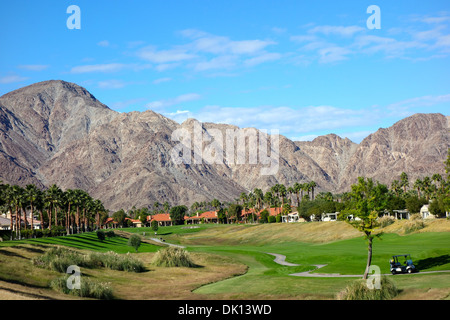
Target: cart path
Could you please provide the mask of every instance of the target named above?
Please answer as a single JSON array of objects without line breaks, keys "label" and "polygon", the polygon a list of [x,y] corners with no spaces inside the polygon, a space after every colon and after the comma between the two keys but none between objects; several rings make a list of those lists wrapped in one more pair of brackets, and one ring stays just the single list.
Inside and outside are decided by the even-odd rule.
[{"label": "cart path", "polygon": [[159,240],[161,239],[155,238],[149,238],[153,241],[163,244],[170,246],[171,246],[182,248],[186,248],[183,246],[174,244],[163,241]]},{"label": "cart path", "polygon": [[[326,266],[328,264],[320,264],[316,265],[310,265],[316,267],[313,269],[308,271],[290,274],[291,276],[306,277],[363,277],[363,275],[342,275],[338,273],[310,273],[312,272]],[[286,256],[280,254],[272,253],[265,253],[275,257],[274,262],[281,265],[288,266],[301,266],[301,264],[296,264],[285,261]],[[450,272],[450,270],[441,270],[437,271],[430,271],[418,272],[411,274],[406,275],[422,274],[441,273]],[[381,274],[383,275],[390,276],[393,274],[389,273],[387,274]],[[397,274],[398,276],[403,274]]]}]

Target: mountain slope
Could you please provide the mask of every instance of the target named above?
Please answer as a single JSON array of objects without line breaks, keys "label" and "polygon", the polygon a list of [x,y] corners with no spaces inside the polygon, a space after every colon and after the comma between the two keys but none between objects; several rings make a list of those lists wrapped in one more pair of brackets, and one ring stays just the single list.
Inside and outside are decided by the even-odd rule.
[{"label": "mountain slope", "polygon": [[[43,188],[54,183],[63,188],[81,188],[103,201],[108,209],[114,209],[146,206],[156,201],[188,205],[196,201],[209,201],[215,198],[225,201],[234,201],[240,194],[258,188],[265,191],[278,182],[290,187],[296,182],[302,183],[313,180],[318,184],[317,191],[343,192],[362,175],[389,183],[403,171],[410,175],[410,181],[416,177],[438,173],[443,174],[443,162],[450,144],[448,118],[440,114],[418,114],[400,121],[389,128],[379,130],[362,141],[359,145],[333,134],[319,137],[310,142],[294,142],[283,136],[278,136],[278,142],[268,139],[267,152],[278,159],[278,170],[272,175],[262,175],[261,170],[269,166],[260,162],[258,149],[249,149],[250,138],[236,142],[235,148],[246,146],[246,160],[244,164],[237,164],[227,157],[227,131],[257,136],[257,142],[262,137],[261,132],[253,128],[241,129],[232,125],[208,123],[201,123],[192,118],[180,124],[152,111],[123,113],[115,112],[100,102],[84,88],[72,83],[52,80],[38,83],[14,91],[0,97],[0,179],[7,183],[23,185],[33,183]],[[205,155],[220,153],[223,157],[210,163],[206,161],[175,164],[172,158],[174,148],[188,143],[187,137],[194,139],[194,132],[201,132],[203,139],[202,150]],[[177,132],[183,132],[183,140],[172,139]],[[251,155],[258,156],[258,163],[250,164]],[[222,148],[212,152],[213,148],[220,139]],[[195,152],[189,149],[187,156],[193,161]]]}]

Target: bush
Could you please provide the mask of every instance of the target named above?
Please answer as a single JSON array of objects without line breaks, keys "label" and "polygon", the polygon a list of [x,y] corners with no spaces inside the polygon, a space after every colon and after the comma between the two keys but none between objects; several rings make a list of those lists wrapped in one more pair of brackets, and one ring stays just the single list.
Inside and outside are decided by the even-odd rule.
[{"label": "bush", "polygon": [[379,223],[381,228],[387,227],[395,222],[395,219],[392,217],[388,216],[384,216],[378,219],[378,223]]},{"label": "bush", "polygon": [[87,255],[84,255],[78,252],[60,247],[56,247],[49,250],[40,257],[32,259],[32,263],[36,266],[56,271],[65,273],[70,265],[75,265],[79,267],[94,268],[104,267],[114,270],[134,272],[143,272],[145,269],[143,263],[139,260],[129,255],[120,255],[114,252],[101,253],[93,252]]},{"label": "bush", "polygon": [[422,219],[419,214],[415,215],[412,215],[410,219],[403,225],[403,228],[402,228],[405,234],[411,233],[422,229],[426,226],[425,225]]},{"label": "bush", "polygon": [[268,219],[268,223],[272,223],[276,222],[276,217],[274,216],[269,216]]},{"label": "bush", "polygon": [[196,266],[191,259],[189,253],[185,250],[181,248],[172,246],[159,250],[155,255],[152,261],[153,265],[164,267],[196,267]]},{"label": "bush", "polygon": [[139,247],[141,244],[141,239],[139,235],[134,234],[132,235],[131,235],[128,241],[128,245],[133,247],[136,251],[137,252]]},{"label": "bush", "polygon": [[390,300],[397,296],[399,291],[394,283],[385,276],[381,276],[381,289],[369,289],[367,286],[366,280],[357,280],[349,285],[342,291],[337,295],[337,300]]},{"label": "bush", "polygon": [[142,262],[136,258],[133,257],[129,254],[124,255],[120,255],[112,251],[110,251],[106,253],[98,253],[94,252],[88,255],[88,260],[90,265],[93,266],[104,267],[113,270],[133,272],[142,272],[146,270]]},{"label": "bush", "polygon": [[67,280],[71,275],[66,275],[63,277],[58,278],[50,282],[50,287],[55,290],[66,294],[70,294],[75,296],[86,297],[109,300],[113,298],[112,288],[110,287],[109,283],[99,282],[95,280],[91,279],[87,277],[82,277],[80,284],[80,289],[69,289],[67,286]]},{"label": "bush", "polygon": [[82,254],[71,250],[59,247],[57,247],[49,250],[44,254],[40,257],[34,258],[32,260],[33,265],[44,268],[56,271],[65,273],[67,269],[70,265],[76,265],[80,267],[83,266],[87,266],[86,262]]},{"label": "bush", "polygon": [[110,230],[106,232],[106,236],[109,238],[115,237],[116,235],[113,230]]},{"label": "bush", "polygon": [[97,230],[96,232],[97,236],[100,241],[104,241],[105,239],[105,232],[102,230]]}]

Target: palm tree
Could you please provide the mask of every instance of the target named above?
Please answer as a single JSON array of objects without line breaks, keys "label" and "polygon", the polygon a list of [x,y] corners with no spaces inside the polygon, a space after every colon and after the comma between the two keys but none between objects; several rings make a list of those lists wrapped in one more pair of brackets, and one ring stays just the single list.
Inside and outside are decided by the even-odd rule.
[{"label": "palm tree", "polygon": [[418,180],[417,178],[414,184],[414,188],[416,188],[418,193],[418,197],[421,198],[421,191],[423,188],[423,182],[422,180],[418,178]]},{"label": "palm tree", "polygon": [[67,206],[66,221],[66,231],[69,236],[70,233],[70,231],[71,229],[73,234],[73,227],[71,223],[71,208],[74,203],[75,205],[76,199],[76,193],[74,190],[70,189],[69,189],[65,191],[65,197]]},{"label": "palm tree", "polygon": [[281,196],[282,200],[281,205],[282,203],[282,207],[284,207],[285,202],[285,198],[287,193],[286,187],[282,184],[280,184],[278,188],[279,195]]},{"label": "palm tree", "polygon": [[400,176],[400,186],[403,187],[404,191],[405,195],[406,193],[406,188],[409,187],[408,175],[404,172],[402,172]]},{"label": "palm tree", "polygon": [[401,188],[401,183],[397,180],[393,180],[391,184],[391,188],[395,193],[398,198],[399,195],[399,191]]},{"label": "palm tree", "polygon": [[57,185],[53,184],[45,193],[45,200],[47,208],[49,223],[49,230],[51,230],[53,217],[53,210],[55,210],[55,225],[57,225],[58,221],[57,217],[58,213],[58,209],[60,208],[61,204],[61,196],[63,192],[62,191]]},{"label": "palm tree", "polygon": [[295,192],[293,187],[288,187],[287,192],[289,195],[290,203],[292,206],[292,196]]},{"label": "palm tree", "polygon": [[432,178],[431,178],[435,183],[439,182],[441,189],[442,193],[443,192],[443,188],[442,177],[440,174],[433,174]]},{"label": "palm tree", "polygon": [[102,203],[99,199],[97,199],[93,201],[93,207],[95,211],[96,215],[96,230],[101,229],[100,214],[101,212],[105,212],[105,209]]},{"label": "palm tree", "polygon": [[243,192],[240,194],[240,198],[239,198],[242,202],[243,207],[244,207],[246,202],[247,202],[248,198],[247,194]]},{"label": "palm tree", "polygon": [[36,186],[32,184],[28,184],[25,189],[25,196],[27,201],[30,205],[31,213],[31,229],[33,232],[34,228],[34,211],[35,205],[38,200],[40,196],[40,191]]},{"label": "palm tree", "polygon": [[259,212],[262,209],[263,205],[264,194],[262,190],[258,188],[255,188],[253,192],[255,199],[258,210]]},{"label": "palm tree", "polygon": [[425,176],[423,180],[423,186],[425,193],[427,202],[429,200],[430,194],[430,190],[431,180],[429,176]]},{"label": "palm tree", "polygon": [[[16,233],[16,238],[18,234],[20,240],[21,233],[20,235],[21,225],[21,217],[20,213],[19,208],[21,208],[24,201],[24,190],[20,187],[16,185],[15,184],[12,188],[13,198],[13,202],[15,209],[15,213]],[[11,216],[11,221],[12,219],[12,214]]]},{"label": "palm tree", "polygon": [[301,184],[300,184],[296,182],[297,183],[295,183],[293,188],[295,193],[296,193],[297,199],[297,206],[301,205],[300,204],[299,193],[301,189]]},{"label": "palm tree", "polygon": [[267,207],[271,207],[271,206],[273,202],[273,197],[272,192],[268,191],[264,194],[263,200],[264,198],[264,202],[266,206]]},{"label": "palm tree", "polygon": [[311,181],[309,184],[309,188],[311,189],[312,199],[313,201],[314,199],[314,190],[317,185],[316,185],[315,181]]},{"label": "palm tree", "polygon": [[10,229],[11,233],[10,234],[10,240],[13,240],[13,220],[12,216],[14,203],[14,195],[13,188],[11,185],[7,184],[3,186],[3,196],[5,204],[9,210],[10,216]]}]

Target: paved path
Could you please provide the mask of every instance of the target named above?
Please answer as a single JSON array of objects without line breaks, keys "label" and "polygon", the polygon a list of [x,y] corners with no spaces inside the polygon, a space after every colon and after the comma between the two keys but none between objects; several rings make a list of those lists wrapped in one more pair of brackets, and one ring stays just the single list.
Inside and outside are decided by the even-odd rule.
[{"label": "paved path", "polygon": [[[311,273],[311,272],[326,266],[326,264],[322,264],[320,265],[311,265],[315,267],[315,268],[311,270],[303,272],[290,274],[291,276],[308,277],[361,277],[364,275],[342,275],[338,273]],[[296,264],[290,263],[285,261],[286,256],[280,254],[272,253],[266,253],[275,257],[274,262],[275,262],[281,265],[288,266],[301,266],[301,264]],[[432,271],[418,272],[411,274],[407,275],[422,274],[438,273],[445,272],[450,272],[450,270],[441,270],[439,271]],[[390,274],[381,274],[383,275],[390,276],[393,274],[389,273]],[[402,274],[397,274],[400,275]]]},{"label": "paved path", "polygon": [[169,245],[167,246],[172,246],[182,248],[186,248],[183,246],[169,243],[159,240],[161,239],[155,238],[150,238],[151,240],[159,243]]}]

